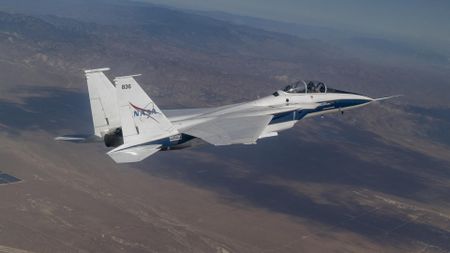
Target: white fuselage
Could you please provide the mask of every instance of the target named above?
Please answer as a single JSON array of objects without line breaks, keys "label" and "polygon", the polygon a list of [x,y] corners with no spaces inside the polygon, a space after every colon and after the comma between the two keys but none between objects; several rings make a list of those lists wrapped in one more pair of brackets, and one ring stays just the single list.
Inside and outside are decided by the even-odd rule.
[{"label": "white fuselage", "polygon": [[361,95],[349,93],[316,93],[292,94],[281,91],[277,91],[277,96],[273,95],[261,98],[253,101],[214,108],[196,109],[163,110],[164,113],[173,124],[181,132],[185,128],[194,126],[208,121],[215,118],[223,117],[257,116],[264,115],[274,115],[274,118],[262,133],[260,138],[276,136],[278,132],[292,128],[300,119],[336,112],[341,112],[366,105],[374,100],[369,97]]}]

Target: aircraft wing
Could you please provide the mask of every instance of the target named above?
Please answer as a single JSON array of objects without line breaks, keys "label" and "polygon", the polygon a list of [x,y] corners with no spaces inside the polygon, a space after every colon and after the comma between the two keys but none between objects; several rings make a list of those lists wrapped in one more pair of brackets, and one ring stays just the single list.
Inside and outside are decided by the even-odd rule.
[{"label": "aircraft wing", "polygon": [[254,144],[272,119],[274,115],[263,115],[261,116],[234,117],[232,118],[216,118],[200,124],[195,125],[189,128],[182,130],[183,133],[191,135],[201,139],[209,143],[217,146],[235,144]]},{"label": "aircraft wing", "polygon": [[117,148],[107,153],[116,163],[128,163],[139,162],[152,155],[160,150],[161,145],[141,145],[143,146],[132,147],[128,148],[120,149]]}]

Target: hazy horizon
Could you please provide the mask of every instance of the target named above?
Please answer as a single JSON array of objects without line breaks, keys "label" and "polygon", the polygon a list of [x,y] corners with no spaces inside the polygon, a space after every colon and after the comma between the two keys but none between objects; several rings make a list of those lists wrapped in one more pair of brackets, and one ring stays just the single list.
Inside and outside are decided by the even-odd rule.
[{"label": "hazy horizon", "polygon": [[[232,14],[196,11],[193,7],[176,7],[123,0],[2,0],[0,7],[0,177],[0,252],[52,253],[56,252],[161,253],[258,252],[364,252],[371,253],[450,252],[450,99],[450,50],[429,50],[421,44],[410,45],[406,39],[313,26],[272,22],[285,7],[266,15],[267,22],[247,17],[267,12],[268,1],[255,5],[256,1],[216,3],[216,10]],[[253,127],[252,139],[261,131],[277,134],[257,141],[257,145],[198,145],[202,140],[192,140],[193,149],[172,149],[157,153],[140,163],[117,164],[107,155],[113,148],[108,141],[113,138],[119,144],[123,138],[122,123],[110,124],[106,141],[96,136],[91,104],[114,112],[117,106],[106,104],[105,91],[114,97],[114,78],[131,74],[143,74],[135,80],[151,99],[174,123],[173,130],[187,136],[224,139],[250,134]],[[353,103],[343,92],[334,93],[333,88],[375,98],[400,94],[404,96],[340,113],[312,114],[316,108]],[[270,94],[302,79],[322,81],[328,86],[327,94]],[[321,20],[313,20],[315,12],[304,9],[313,24],[348,28],[353,19],[342,17],[351,10],[342,10]],[[66,135],[89,137],[85,143],[56,142],[55,137]],[[99,74],[86,76],[85,69],[106,68],[106,80]],[[365,23],[358,24],[361,30],[375,31],[375,25],[367,18]],[[153,136],[153,126],[143,127],[143,136]],[[207,130],[207,124],[231,131]],[[410,25],[410,31],[432,34]],[[305,116],[297,122],[293,121],[292,114]],[[304,103],[284,103],[290,97]],[[254,124],[261,116],[272,120]],[[291,13],[302,6],[293,2]],[[127,120],[133,127],[140,119]],[[106,112],[104,121],[114,120]],[[234,9],[248,11],[239,15]],[[285,15],[293,21],[296,15]],[[186,0],[188,5],[199,0]],[[252,12],[253,5],[261,8]]]},{"label": "hazy horizon", "polygon": [[248,0],[244,2],[235,0],[224,1],[212,0],[208,1],[200,0],[137,0],[140,1],[188,9],[207,11],[219,11],[233,14],[249,16],[293,23],[321,26],[344,30],[389,36],[402,37],[424,42],[432,46],[445,45],[450,42],[450,34],[448,27],[450,20],[450,2],[441,0],[426,1],[418,0],[410,0],[390,1],[384,0],[375,2],[367,0],[360,1],[354,0],[333,1],[327,0],[279,0],[275,5],[273,1],[265,0]]}]

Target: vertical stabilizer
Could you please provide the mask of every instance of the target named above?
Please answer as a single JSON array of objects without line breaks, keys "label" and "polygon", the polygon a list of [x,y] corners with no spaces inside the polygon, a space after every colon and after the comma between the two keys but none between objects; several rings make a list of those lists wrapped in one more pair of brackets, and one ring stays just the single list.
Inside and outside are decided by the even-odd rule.
[{"label": "vertical stabilizer", "polygon": [[95,135],[101,137],[110,130],[120,127],[120,118],[117,103],[115,88],[113,85],[103,72],[109,70],[109,68],[103,68],[99,69],[85,70],[90,101],[92,115],[95,133]]},{"label": "vertical stabilizer", "polygon": [[121,119],[122,131],[125,145],[132,143],[141,143],[144,141],[151,141],[169,137],[169,136],[179,133],[176,129],[161,111],[158,107],[150,98],[132,76],[126,76],[122,77],[118,77],[113,81],[115,82],[120,115]]}]

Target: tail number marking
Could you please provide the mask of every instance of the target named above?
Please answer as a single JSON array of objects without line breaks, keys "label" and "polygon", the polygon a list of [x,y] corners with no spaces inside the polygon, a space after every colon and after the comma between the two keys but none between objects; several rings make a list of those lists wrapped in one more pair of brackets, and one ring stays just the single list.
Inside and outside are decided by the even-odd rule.
[{"label": "tail number marking", "polygon": [[131,84],[124,84],[121,86],[122,90],[129,89],[133,88],[132,87]]}]

